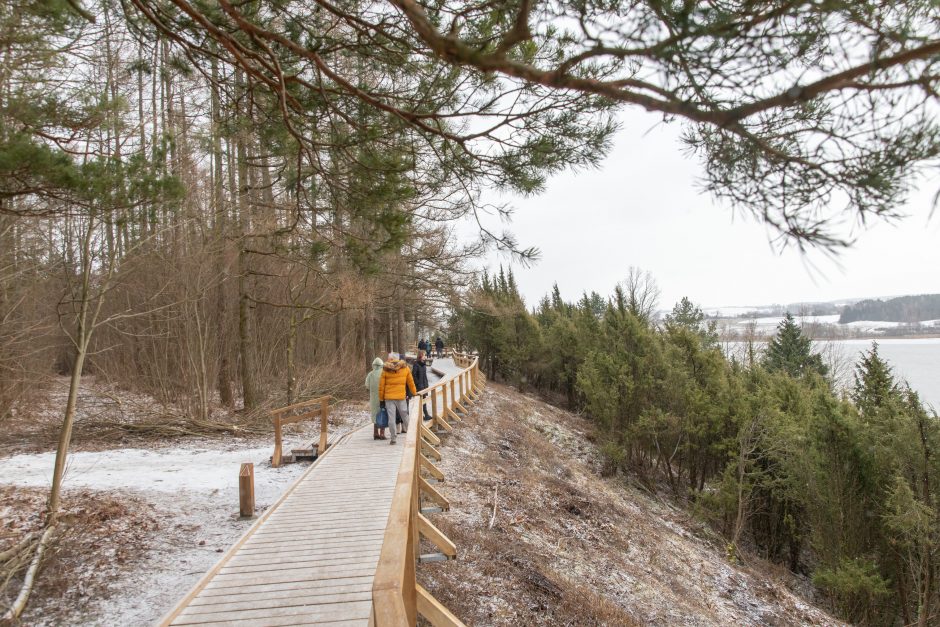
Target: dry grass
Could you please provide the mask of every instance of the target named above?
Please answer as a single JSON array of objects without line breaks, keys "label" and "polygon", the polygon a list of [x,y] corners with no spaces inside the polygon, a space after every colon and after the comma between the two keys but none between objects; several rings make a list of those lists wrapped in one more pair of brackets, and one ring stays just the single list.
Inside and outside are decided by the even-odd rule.
[{"label": "dry grass", "polygon": [[[149,514],[150,507],[139,500],[94,492],[82,491],[67,494],[63,503],[57,535],[43,562],[42,569],[21,622],[29,625],[41,619],[45,624],[69,624],[82,615],[82,608],[92,601],[107,597],[109,583],[131,564],[139,560],[147,549],[145,538],[158,528],[157,520]],[[0,487],[0,552],[14,545],[28,533],[40,530],[42,526],[41,516],[47,495],[46,490]],[[0,611],[9,607],[19,590],[24,569],[13,572],[0,572],[0,583],[7,582],[0,590]]]},{"label": "dry grass", "polygon": [[[157,443],[175,443],[187,439],[225,439],[238,438],[267,443],[273,438],[273,428],[268,410],[287,404],[280,394],[274,394],[257,410],[250,412],[228,410],[218,405],[213,407],[212,416],[206,420],[193,417],[181,408],[161,403],[149,395],[118,388],[93,376],[86,376],[82,381],[72,437],[72,450],[104,450],[116,447],[147,446]],[[0,454],[34,453],[54,450],[58,441],[68,389],[68,377],[57,377],[31,403],[21,406],[16,414],[5,419],[0,430]],[[349,370],[334,366],[318,366],[298,377],[298,399],[327,395],[340,399],[351,398],[357,403],[366,396],[359,377],[349,377]],[[331,415],[341,408],[342,402],[338,401]]]}]

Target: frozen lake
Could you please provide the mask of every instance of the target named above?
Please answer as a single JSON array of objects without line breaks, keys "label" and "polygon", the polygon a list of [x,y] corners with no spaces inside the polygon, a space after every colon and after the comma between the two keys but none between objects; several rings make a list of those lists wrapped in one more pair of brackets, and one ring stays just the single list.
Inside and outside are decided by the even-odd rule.
[{"label": "frozen lake", "polygon": [[[905,379],[924,401],[940,412],[940,338],[927,338],[923,339],[884,339],[878,341],[879,353],[891,365],[896,378]],[[872,344],[871,340],[844,340],[831,343],[851,359],[853,364],[857,362],[863,352],[868,351]]]},{"label": "frozen lake", "polygon": [[[940,412],[940,338],[906,339],[886,339],[878,339],[879,355],[889,363],[896,378],[906,380],[914,391],[918,392],[924,402]],[[818,350],[822,351],[827,361],[834,359],[852,367],[859,361],[862,353],[868,351],[872,344],[872,340],[853,340],[815,342]],[[735,352],[744,344],[739,342],[728,343],[728,349]],[[848,384],[852,382],[851,372],[843,372],[843,377]]]}]

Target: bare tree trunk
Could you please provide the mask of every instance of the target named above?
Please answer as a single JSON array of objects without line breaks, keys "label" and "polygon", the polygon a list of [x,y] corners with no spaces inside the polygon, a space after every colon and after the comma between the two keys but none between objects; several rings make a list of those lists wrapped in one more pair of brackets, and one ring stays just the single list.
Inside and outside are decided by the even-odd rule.
[{"label": "bare tree trunk", "polygon": [[76,319],[76,330],[73,342],[76,352],[71,374],[69,392],[55,460],[52,482],[47,508],[47,519],[53,524],[58,511],[61,494],[61,488],[74,421],[79,386],[88,347],[104,301],[104,295],[107,290],[114,267],[115,258],[109,257],[102,285],[98,289],[97,301],[92,309],[93,298],[91,280],[95,265],[91,256],[92,241],[95,228],[95,217],[91,214],[82,240],[79,309]]},{"label": "bare tree trunk", "polygon": [[385,352],[388,353],[392,352],[393,348],[393,331],[394,327],[393,320],[392,303],[390,298],[386,311],[385,345]]},{"label": "bare tree trunk", "polygon": [[216,324],[219,341],[219,366],[217,378],[217,388],[221,404],[230,409],[234,403],[231,386],[231,367],[229,362],[227,314],[225,282],[228,276],[227,254],[228,250],[227,231],[227,211],[223,185],[223,176],[221,130],[221,109],[220,96],[217,82],[219,78],[217,61],[213,58],[212,65],[211,102],[212,113],[213,201],[213,210],[216,221],[216,232],[219,243],[217,257],[219,283],[217,287],[216,312]]},{"label": "bare tree trunk", "polygon": [[295,350],[298,324],[296,310],[291,307],[289,322],[289,328],[287,342],[286,384],[287,404],[289,405],[293,403],[295,390]]},{"label": "bare tree trunk", "polygon": [[363,321],[362,330],[364,354],[367,369],[376,355],[374,324],[373,314],[370,302],[364,306],[363,315]]},{"label": "bare tree trunk", "polygon": [[[248,247],[251,227],[249,219],[249,168],[245,132],[241,130],[237,133],[236,140],[238,179],[238,204],[240,235],[240,242],[238,258],[239,322],[239,334],[241,358],[241,374],[244,409],[247,411],[255,408],[259,402],[257,386],[255,377],[257,373],[255,359],[253,317],[253,308],[248,291],[250,283],[250,253]],[[241,71],[236,72],[236,87],[240,93],[243,82]]]},{"label": "bare tree trunk", "polygon": [[397,316],[398,314],[396,332],[396,350],[403,358],[405,354],[405,343],[406,327],[403,302],[399,299],[397,306]]}]

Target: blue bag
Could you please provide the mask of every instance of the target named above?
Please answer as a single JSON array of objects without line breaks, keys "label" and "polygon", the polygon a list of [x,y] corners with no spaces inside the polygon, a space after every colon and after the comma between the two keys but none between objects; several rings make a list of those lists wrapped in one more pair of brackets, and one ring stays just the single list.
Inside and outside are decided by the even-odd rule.
[{"label": "blue bag", "polygon": [[376,415],[375,427],[380,428],[388,428],[388,413],[386,408],[382,407]]}]

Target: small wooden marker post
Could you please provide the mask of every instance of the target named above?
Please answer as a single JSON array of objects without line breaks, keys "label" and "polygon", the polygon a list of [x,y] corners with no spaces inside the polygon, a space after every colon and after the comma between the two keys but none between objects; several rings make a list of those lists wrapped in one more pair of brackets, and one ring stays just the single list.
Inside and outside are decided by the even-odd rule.
[{"label": "small wooden marker post", "polygon": [[318,456],[323,455],[327,449],[328,439],[328,423],[329,405],[325,400],[321,405],[320,411],[321,425],[320,435],[317,452]]},{"label": "small wooden marker post", "polygon": [[243,518],[253,518],[255,507],[253,463],[242,463],[239,475],[239,486],[240,516]]}]

